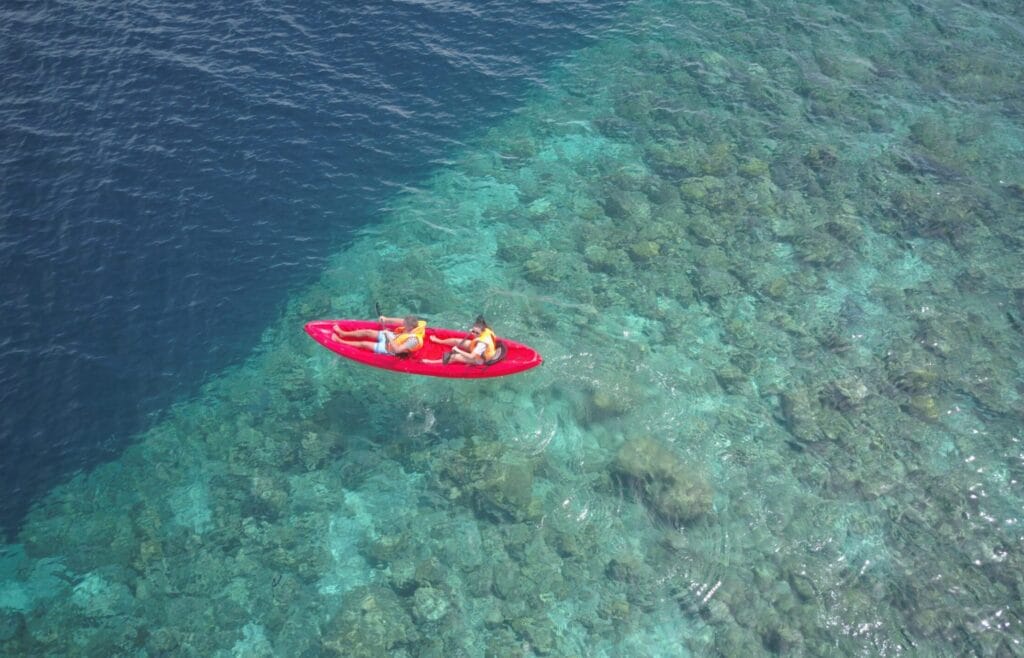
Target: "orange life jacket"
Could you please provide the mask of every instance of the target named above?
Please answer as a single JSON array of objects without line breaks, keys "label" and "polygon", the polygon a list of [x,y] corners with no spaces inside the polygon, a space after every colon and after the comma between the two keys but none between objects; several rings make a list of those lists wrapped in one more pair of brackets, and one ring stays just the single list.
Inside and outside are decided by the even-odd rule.
[{"label": "orange life jacket", "polygon": [[423,347],[425,340],[426,321],[421,320],[417,322],[417,326],[409,332],[405,332],[397,335],[393,341],[394,344],[401,345],[407,341],[411,336],[417,340],[417,346],[405,353],[415,352]]},{"label": "orange life jacket", "polygon": [[488,361],[493,358],[497,350],[496,344],[497,338],[490,328],[485,328],[481,333],[472,340],[469,351],[471,353],[475,350],[478,345],[482,343],[486,346],[483,355],[483,361]]}]

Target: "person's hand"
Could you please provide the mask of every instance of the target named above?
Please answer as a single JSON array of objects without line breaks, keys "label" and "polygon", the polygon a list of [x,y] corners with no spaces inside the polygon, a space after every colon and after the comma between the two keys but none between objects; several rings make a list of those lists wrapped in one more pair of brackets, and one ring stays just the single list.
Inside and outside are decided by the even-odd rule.
[{"label": "person's hand", "polygon": [[380,315],[378,319],[381,324],[385,324],[386,322],[386,317],[382,315]]}]

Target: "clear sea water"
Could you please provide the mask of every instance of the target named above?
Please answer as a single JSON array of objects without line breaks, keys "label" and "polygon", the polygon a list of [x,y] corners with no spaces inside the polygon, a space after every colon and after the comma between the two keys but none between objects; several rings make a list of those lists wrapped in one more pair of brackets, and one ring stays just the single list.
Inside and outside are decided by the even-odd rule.
[{"label": "clear sea water", "polygon": [[[1024,11],[1017,2],[758,3],[754,2],[409,2],[222,5],[152,1],[128,4],[10,3],[0,10],[4,49],[0,125],[0,513],[6,537],[0,553],[0,656],[356,656],[1023,655],[1024,299]],[[371,316],[377,302],[390,314],[422,313],[438,326],[462,326],[483,312],[499,333],[538,347],[546,364],[514,378],[474,382],[407,377],[343,362],[302,333],[307,319]]]}]

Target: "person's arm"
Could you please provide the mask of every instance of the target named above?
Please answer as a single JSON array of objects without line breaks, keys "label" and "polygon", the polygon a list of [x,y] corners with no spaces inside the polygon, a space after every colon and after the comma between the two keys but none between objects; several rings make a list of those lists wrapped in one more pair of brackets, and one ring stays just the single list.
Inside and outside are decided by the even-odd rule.
[{"label": "person's arm", "polygon": [[397,344],[393,341],[390,341],[390,348],[393,354],[403,354],[415,349],[419,342],[415,337],[410,337],[404,341],[401,345]]},{"label": "person's arm", "polygon": [[482,341],[476,344],[472,350],[471,355],[474,360],[478,363],[483,363],[484,359],[484,355],[488,346]]},{"label": "person's arm", "polygon": [[381,315],[378,319],[383,324],[404,324],[404,318],[389,317]]},{"label": "person's arm", "polygon": [[459,346],[454,347],[453,350],[466,357],[478,360],[482,360],[482,356],[486,349],[486,344],[479,342],[469,351],[463,349]]}]

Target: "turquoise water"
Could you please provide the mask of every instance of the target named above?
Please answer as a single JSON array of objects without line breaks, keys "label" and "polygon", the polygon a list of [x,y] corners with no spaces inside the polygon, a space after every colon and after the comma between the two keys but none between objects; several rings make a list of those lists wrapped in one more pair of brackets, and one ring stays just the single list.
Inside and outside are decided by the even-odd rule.
[{"label": "turquoise water", "polygon": [[[416,184],[395,195],[378,223],[333,257],[317,284],[296,292],[245,364],[212,377],[197,396],[168,410],[116,460],[74,478],[37,503],[0,561],[0,650],[13,655],[379,656],[1012,655],[1022,654],[1022,426],[1024,139],[1024,17],[1013,3],[886,3],[816,6],[641,2],[622,27],[546,73],[543,87],[508,118],[468,138]],[[342,362],[309,340],[300,327],[312,318],[365,316],[376,300],[392,313],[421,312],[437,325],[460,326],[482,311],[500,333],[533,345],[545,355],[544,367],[512,378],[479,383],[398,376]]]}]

